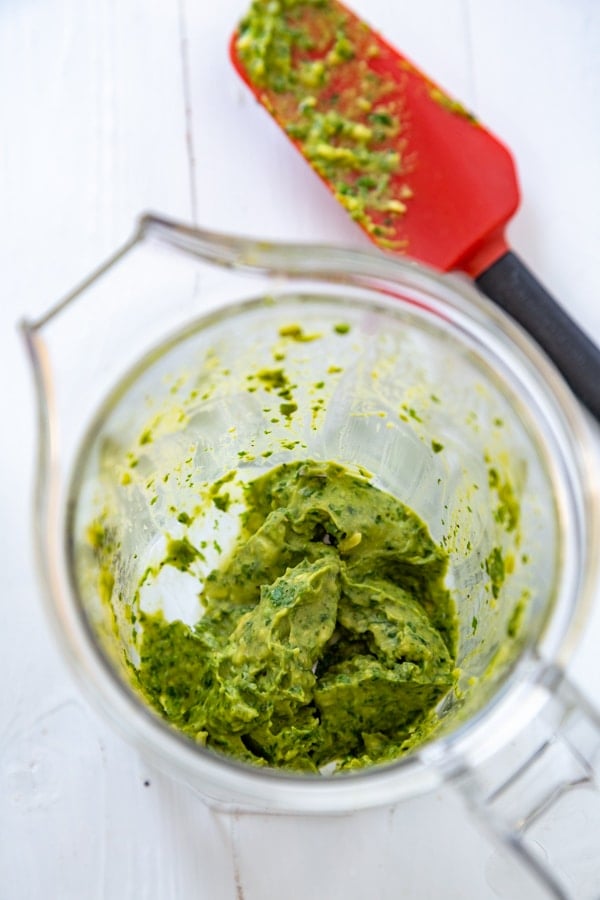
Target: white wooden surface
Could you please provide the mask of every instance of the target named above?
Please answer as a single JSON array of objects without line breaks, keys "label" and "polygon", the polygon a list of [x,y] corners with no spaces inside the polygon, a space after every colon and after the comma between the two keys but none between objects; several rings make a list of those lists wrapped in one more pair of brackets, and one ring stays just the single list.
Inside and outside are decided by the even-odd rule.
[{"label": "white wooden surface", "polygon": [[[129,234],[136,213],[151,208],[217,228],[257,235],[363,244],[362,237],[239,84],[227,60],[227,38],[247,3],[235,0],[0,0],[0,367],[0,495],[2,583],[0,649],[0,900],[51,898],[62,900],[278,900],[383,898],[518,898],[542,896],[478,834],[459,805],[445,794],[356,817],[322,821],[216,815],[183,788],[154,773],[90,710],[58,655],[42,612],[32,567],[30,505],[34,439],[32,390],[15,325],[20,316],[40,312]],[[427,71],[469,105],[512,147],[519,165],[525,202],[509,232],[514,245],[587,330],[600,341],[600,2],[588,0],[355,0],[354,6]],[[573,664],[573,678],[600,703],[600,601]]]}]

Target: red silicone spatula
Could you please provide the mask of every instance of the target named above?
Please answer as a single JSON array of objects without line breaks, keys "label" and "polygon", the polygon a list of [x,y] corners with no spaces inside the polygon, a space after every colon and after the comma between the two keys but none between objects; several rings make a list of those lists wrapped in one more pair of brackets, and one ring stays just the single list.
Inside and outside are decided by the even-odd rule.
[{"label": "red silicone spatula", "polygon": [[506,224],[519,205],[519,192],[514,163],[508,150],[471,115],[366,24],[336,0],[256,0],[231,41],[231,58],[239,74],[342,204],[380,248],[400,252],[445,271],[459,269],[474,277],[481,290],[519,322],[549,355],[579,397],[600,420],[600,351],[509,249],[504,234]]}]

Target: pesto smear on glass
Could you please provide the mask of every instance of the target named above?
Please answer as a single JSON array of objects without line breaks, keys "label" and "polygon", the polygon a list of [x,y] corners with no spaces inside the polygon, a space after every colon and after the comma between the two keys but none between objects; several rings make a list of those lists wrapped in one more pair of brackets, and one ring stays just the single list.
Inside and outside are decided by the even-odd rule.
[{"label": "pesto smear on glass", "polygon": [[[457,623],[453,601],[444,583],[448,559],[416,514],[392,496],[373,486],[367,479],[334,462],[299,461],[278,466],[245,485],[245,511],[236,544],[225,562],[208,575],[202,589],[203,616],[193,628],[180,621],[167,622],[162,613],[141,613],[142,637],[137,680],[146,699],[168,722],[202,744],[245,762],[314,773],[329,765],[342,770],[395,759],[428,738],[437,723],[434,707],[456,683],[455,662]],[[195,557],[191,544],[182,553],[170,546],[164,563],[186,571]]]}]

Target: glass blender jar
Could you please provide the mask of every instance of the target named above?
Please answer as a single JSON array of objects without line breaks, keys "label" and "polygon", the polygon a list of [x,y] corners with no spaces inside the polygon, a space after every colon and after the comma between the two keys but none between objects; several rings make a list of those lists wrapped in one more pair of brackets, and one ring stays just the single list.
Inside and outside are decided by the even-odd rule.
[{"label": "glass blender jar", "polygon": [[[584,418],[560,377],[527,336],[464,282],[371,252],[257,242],[197,229],[149,215],[142,218],[132,240],[42,318],[23,324],[37,386],[40,438],[35,525],[39,570],[56,634],[81,683],[122,733],[160,767],[199,790],[209,801],[235,808],[325,814],[398,803],[447,782],[465,797],[474,814],[523,860],[555,897],[597,897],[600,868],[593,856],[562,852],[572,839],[561,813],[561,797],[575,789],[589,815],[600,825],[597,789],[600,720],[563,674],[583,622],[595,580],[599,528],[597,476]],[[139,662],[132,604],[141,576],[169,535],[208,540],[216,520],[198,516],[190,533],[181,511],[192,507],[200,484],[208,486],[234,469],[247,481],[276,464],[303,458],[330,459],[370,471],[375,483],[415,510],[450,556],[448,585],[457,599],[459,687],[441,702],[435,738],[393,764],[337,775],[308,776],[246,766],[204,749],[169,727],[141,699],[130,674]],[[271,394],[247,391],[248,379],[278,352],[284,353],[287,377],[294,386],[293,411],[274,410]],[[193,623],[200,614],[197,586],[171,572],[171,582],[159,585],[167,617]],[[100,515],[109,524],[116,549],[106,566],[89,552],[89,527]],[[157,601],[150,589],[135,602],[148,609]],[[319,339],[285,341],[295,328]],[[219,534],[235,526],[224,512]],[[540,826],[549,837],[540,852]]]}]

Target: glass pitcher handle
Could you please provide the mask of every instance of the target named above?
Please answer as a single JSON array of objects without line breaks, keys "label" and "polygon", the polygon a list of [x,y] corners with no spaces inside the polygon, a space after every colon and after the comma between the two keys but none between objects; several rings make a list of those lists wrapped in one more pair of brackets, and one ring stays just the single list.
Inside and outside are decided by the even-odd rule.
[{"label": "glass pitcher handle", "polygon": [[538,714],[518,738],[481,765],[455,772],[452,781],[462,792],[475,816],[534,873],[552,896],[564,900],[599,900],[600,889],[600,716],[558,667],[550,666],[544,672],[539,688],[544,694]]}]

